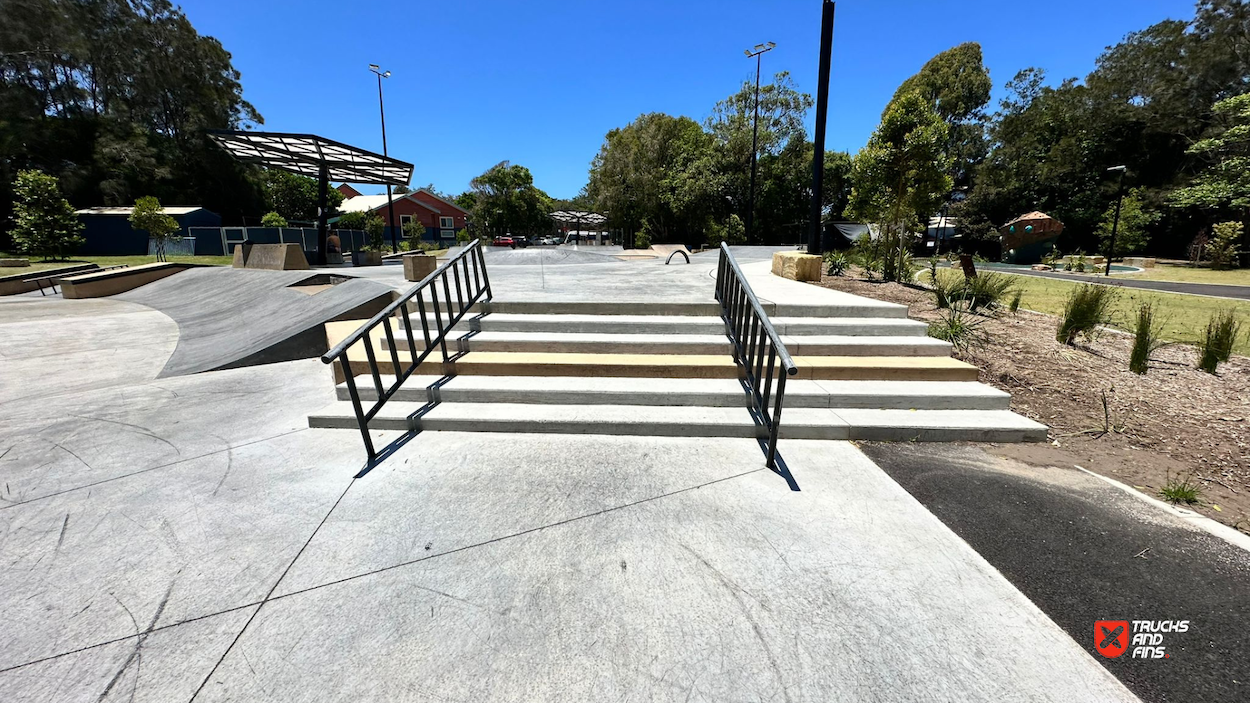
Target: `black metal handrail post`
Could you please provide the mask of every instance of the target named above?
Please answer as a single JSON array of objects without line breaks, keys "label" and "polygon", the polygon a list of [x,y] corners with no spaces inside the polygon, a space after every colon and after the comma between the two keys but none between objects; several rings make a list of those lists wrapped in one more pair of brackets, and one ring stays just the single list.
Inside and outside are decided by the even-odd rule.
[{"label": "black metal handrail post", "polygon": [[[370,462],[378,457],[368,430],[368,424],[424,360],[436,349],[440,350],[444,362],[450,360],[445,339],[451,330],[477,302],[492,300],[481,241],[475,240],[423,279],[324,354],[320,359],[326,364],[339,363]],[[368,367],[367,372],[376,392],[376,400],[369,410],[364,409],[348,354],[350,347],[362,341]],[[394,376],[394,380],[389,386],[385,386],[373,346],[372,332],[381,325],[386,342]],[[409,345],[410,362],[402,366],[395,343],[396,336],[391,320],[399,312],[404,334]],[[420,339],[415,336],[408,305],[415,300],[422,331]],[[427,290],[433,314],[433,326],[427,314],[425,294]],[[455,296],[453,300],[451,280],[454,276]]]},{"label": "black metal handrail post", "polygon": [[[752,410],[768,431],[767,466],[775,469],[777,442],[787,377],[797,374],[798,370],[726,243],[721,243],[715,292],[732,346],[734,360],[743,368]],[[774,379],[777,387],[773,392]]]}]

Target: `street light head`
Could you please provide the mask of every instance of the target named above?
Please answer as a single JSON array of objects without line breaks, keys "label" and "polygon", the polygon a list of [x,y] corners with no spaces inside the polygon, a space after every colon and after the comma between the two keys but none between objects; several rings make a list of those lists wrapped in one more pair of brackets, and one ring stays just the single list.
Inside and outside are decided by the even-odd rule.
[{"label": "street light head", "polygon": [[375,64],[369,64],[370,69],[375,71],[379,69],[379,65]]},{"label": "street light head", "polygon": [[748,50],[744,50],[744,54],[748,57],[752,57],[753,55],[751,49],[746,49]]},{"label": "street light head", "polygon": [[382,75],[383,78],[389,78],[391,74],[389,70],[385,72]]},{"label": "street light head", "polygon": [[771,42],[767,42],[767,48],[771,50],[771,49],[775,48],[776,44],[775,43],[770,41]]},{"label": "street light head", "polygon": [[1126,165],[1121,165],[1108,168],[1107,171],[1110,172],[1118,171],[1122,172],[1126,170]]}]

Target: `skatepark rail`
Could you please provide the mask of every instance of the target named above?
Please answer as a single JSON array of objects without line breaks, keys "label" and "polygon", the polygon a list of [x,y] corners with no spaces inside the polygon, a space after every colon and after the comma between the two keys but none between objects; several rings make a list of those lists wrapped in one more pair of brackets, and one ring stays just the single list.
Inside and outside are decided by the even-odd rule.
[{"label": "skatepark rail", "polygon": [[[446,339],[449,332],[478,301],[489,302],[492,296],[480,239],[475,241],[419,282],[321,357],[324,364],[340,363],[370,463],[378,457],[369,434],[368,423],[431,353],[439,347],[444,362],[449,361]],[[353,346],[362,345],[376,392],[376,400],[368,411],[363,408],[348,355]],[[373,331],[380,326],[384,329],[386,343],[385,350],[390,354],[395,381],[384,389],[374,347]],[[399,312],[403,331],[407,338],[411,364],[401,365],[391,320]],[[416,342],[408,308],[413,302],[421,324],[423,346]],[[425,297],[428,290],[434,320],[433,328],[428,318]],[[444,291],[440,300],[439,283]],[[454,300],[452,293],[453,278],[455,291]]]},{"label": "skatepark rail", "polygon": [[[745,370],[744,386],[751,400],[753,416],[768,429],[767,466],[775,469],[776,448],[784,397],[786,378],[798,373],[798,369],[774,328],[726,243],[721,243],[716,283],[716,295],[733,349],[734,360]],[[768,405],[775,375],[777,385],[771,412]]]}]

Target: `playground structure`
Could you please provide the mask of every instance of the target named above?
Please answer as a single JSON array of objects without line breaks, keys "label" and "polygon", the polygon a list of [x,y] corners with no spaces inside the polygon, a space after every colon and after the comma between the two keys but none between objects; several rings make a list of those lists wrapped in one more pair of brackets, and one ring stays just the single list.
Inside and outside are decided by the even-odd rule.
[{"label": "playground structure", "polygon": [[1055,244],[1064,229],[1063,223],[1045,213],[1034,211],[1021,216],[1005,224],[1000,230],[1000,238],[1002,249],[1002,261],[1006,263],[1023,264],[1033,264],[1038,263],[1055,248]]}]

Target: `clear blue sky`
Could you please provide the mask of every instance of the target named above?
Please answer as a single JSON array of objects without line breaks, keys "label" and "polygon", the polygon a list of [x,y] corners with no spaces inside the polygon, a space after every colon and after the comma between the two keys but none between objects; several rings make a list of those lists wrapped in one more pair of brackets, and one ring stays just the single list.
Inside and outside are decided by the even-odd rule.
[{"label": "clear blue sky", "polygon": [[[645,112],[658,111],[704,119],[716,101],[734,92],[755,69],[742,50],[764,40],[778,43],[764,59],[765,73],[789,69],[802,90],[816,95],[820,10],[819,0],[565,2],[549,0],[514,2],[456,0],[384,3],[343,0],[185,0],[183,8],[199,31],[221,40],[241,72],[246,98],[259,109],[269,130],[312,133],[381,151],[375,80],[366,67],[371,62],[393,71],[385,86],[389,154],[416,164],[413,181],[458,194],[471,178],[504,159],[530,167],[537,185],[555,197],[572,197],[582,185],[605,133]],[[926,1],[914,0],[842,0],[837,7],[827,147],[855,152],[866,142],[894,88],[933,55],[963,41],[980,41],[995,87],[995,105],[1005,83],[1022,67],[1046,68],[1052,83],[1069,76],[1085,77],[1103,48],[1164,18],[1192,18],[1192,0],[1054,0],[1044,3],[1003,0]]]}]

